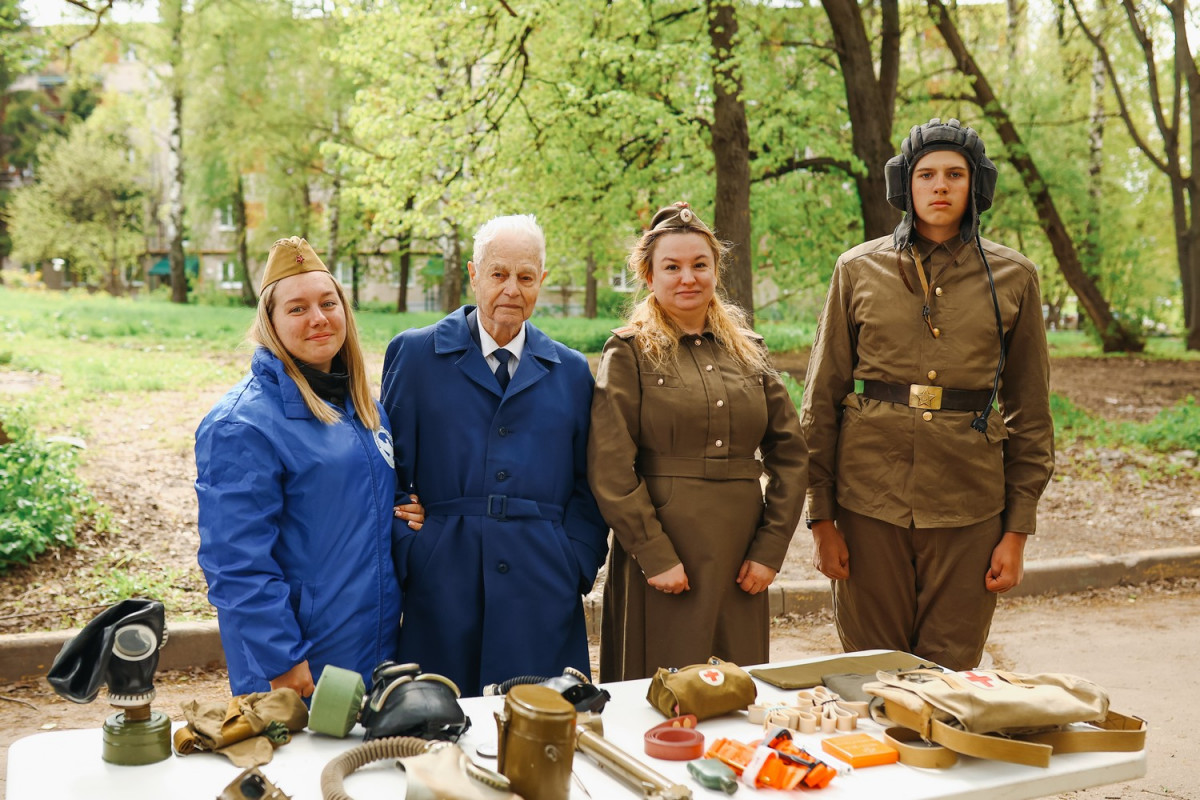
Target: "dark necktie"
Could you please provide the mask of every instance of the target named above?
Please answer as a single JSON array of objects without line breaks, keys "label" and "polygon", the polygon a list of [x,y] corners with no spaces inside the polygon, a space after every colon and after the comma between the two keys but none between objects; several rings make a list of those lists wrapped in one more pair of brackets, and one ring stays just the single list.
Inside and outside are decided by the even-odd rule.
[{"label": "dark necktie", "polygon": [[499,365],[495,372],[496,377],[502,390],[505,391],[510,381],[510,375],[508,362],[513,354],[504,348],[499,348],[491,354],[499,361]]}]

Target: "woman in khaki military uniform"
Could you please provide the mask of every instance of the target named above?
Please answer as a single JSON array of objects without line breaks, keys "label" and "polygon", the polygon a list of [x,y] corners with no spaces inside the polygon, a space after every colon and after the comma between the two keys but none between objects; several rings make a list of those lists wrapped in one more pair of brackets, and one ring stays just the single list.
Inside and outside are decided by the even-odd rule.
[{"label": "woman in khaki military uniform", "polygon": [[[769,617],[767,589],[782,564],[801,512],[807,455],[796,412],[782,383],[770,366],[761,337],[747,329],[743,313],[716,294],[725,247],[684,202],[660,210],[629,256],[629,266],[651,292],[631,312],[628,326],[616,330],[605,346],[597,376],[589,444],[589,481],[601,511],[614,533],[605,587],[600,659],[601,681],[647,678],[659,667],[683,667],[715,656],[744,665],[768,660]],[[768,474],[765,498],[760,478]]]},{"label": "woman in khaki military uniform", "polygon": [[1037,504],[1053,469],[1053,433],[1048,401],[1048,357],[1036,268],[1022,254],[978,237],[979,214],[991,206],[997,174],[977,133],[953,120],[914,127],[886,170],[888,201],[906,213],[894,233],[847,251],[838,259],[810,358],[801,417],[812,460],[807,514],[814,539],[814,565],[833,581],[835,622],[846,650],[883,648],[907,651],[952,669],[973,669],[982,656],[998,594],[1016,586],[1022,578],[1024,540],[1035,531]]}]

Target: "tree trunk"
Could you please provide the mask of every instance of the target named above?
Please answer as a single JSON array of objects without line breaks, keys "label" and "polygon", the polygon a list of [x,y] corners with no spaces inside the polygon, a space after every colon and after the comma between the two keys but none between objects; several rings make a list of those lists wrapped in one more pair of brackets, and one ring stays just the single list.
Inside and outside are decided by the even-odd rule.
[{"label": "tree trunk", "polygon": [[300,236],[306,240],[310,240],[310,231],[312,200],[311,197],[311,187],[305,177],[300,187],[301,197],[300,220],[301,229]]},{"label": "tree trunk", "polygon": [[339,238],[340,212],[340,199],[341,183],[340,176],[335,174],[333,179],[329,205],[328,222],[328,232],[329,240],[327,256],[328,260],[327,265],[330,271],[336,275],[337,269],[340,243]]},{"label": "tree trunk", "polygon": [[1103,352],[1142,352],[1144,344],[1135,331],[1114,317],[1108,303],[1092,279],[1083,270],[1078,253],[1058,211],[1047,184],[1007,112],[995,95],[986,77],[967,49],[948,11],[940,0],[927,0],[931,15],[953,56],[960,71],[973,82],[976,103],[999,133],[1009,153],[1009,159],[1020,175],[1066,281],[1075,293],[1082,308],[1092,322],[1100,338]]},{"label": "tree trunk", "polygon": [[411,268],[411,249],[412,241],[410,235],[406,234],[399,239],[398,257],[399,285],[396,309],[397,313],[404,313],[408,312],[407,291]]},{"label": "tree trunk", "polygon": [[461,243],[456,224],[449,224],[449,231],[443,238],[443,248],[444,264],[442,284],[442,310],[446,313],[450,313],[460,307],[462,292]]},{"label": "tree trunk", "polygon": [[248,307],[254,307],[257,302],[257,292],[250,272],[248,256],[247,226],[244,183],[240,171],[236,177],[235,190],[231,203],[235,227],[236,248],[241,286],[241,298],[244,305]]},{"label": "tree trunk", "polygon": [[1084,272],[1091,276],[1099,275],[1101,258],[1099,243],[1101,233],[1098,219],[1102,201],[1101,177],[1103,165],[1103,147],[1106,112],[1104,106],[1105,72],[1102,59],[1097,55],[1093,62],[1091,91],[1092,95],[1092,110],[1089,135],[1089,178],[1085,235],[1080,247],[1081,262]]},{"label": "tree trunk", "polygon": [[896,153],[891,141],[899,67],[900,41],[899,11],[896,0],[884,0],[881,4],[882,36],[879,77],[876,77],[872,46],[863,21],[861,9],[855,0],[821,0],[834,35],[836,52],[844,81],[854,154],[865,166],[865,171],[857,171],[854,178],[859,198],[865,238],[869,240],[885,235],[894,229],[901,214],[887,202],[884,163]]},{"label": "tree trunk", "polygon": [[162,20],[168,27],[170,35],[170,59],[171,65],[169,115],[168,156],[168,208],[167,221],[168,255],[172,287],[171,301],[177,303],[187,303],[188,291],[183,244],[184,234],[184,173],[182,131],[183,87],[182,27],[183,19],[182,0],[169,0],[161,5]]},{"label": "tree trunk", "polygon": [[[337,274],[339,239],[341,176],[336,163],[332,163],[333,176],[328,211],[328,260],[327,265],[332,273]],[[353,304],[356,309],[358,305],[357,263],[352,261]],[[335,110],[332,123],[332,133],[335,140],[339,133],[339,115]]]},{"label": "tree trunk", "polygon": [[716,175],[714,225],[719,236],[732,244],[729,264],[724,283],[728,298],[744,309],[752,323],[754,310],[750,205],[749,137],[745,106],[742,96],[742,79],[735,60],[734,49],[738,26],[734,5],[726,0],[710,0],[708,4],[709,34],[714,56],[714,116],[711,132]]},{"label": "tree trunk", "polygon": [[[407,214],[404,231],[398,238],[399,245],[398,249],[399,257],[400,283],[397,299],[397,313],[404,313],[408,312],[407,291],[410,279],[412,251],[413,242],[411,224],[407,219]],[[410,212],[414,209],[415,198],[409,195],[405,203],[405,211]]]},{"label": "tree trunk", "polygon": [[359,295],[360,291],[360,266],[357,254],[351,254],[351,302],[353,309],[358,310],[360,303],[360,299]]},{"label": "tree trunk", "polygon": [[125,294],[125,283],[122,276],[119,255],[119,223],[114,223],[110,229],[110,244],[109,271],[106,289],[111,296],[121,296]]},{"label": "tree trunk", "polygon": [[[1200,199],[1200,193],[1197,189],[1195,175],[1188,179],[1188,196],[1191,215],[1186,244],[1186,250],[1181,250],[1178,257],[1180,268],[1186,334],[1185,339],[1185,347],[1189,350],[1200,350],[1200,210],[1196,207]],[[1192,162],[1194,171],[1196,162]]]},{"label": "tree trunk", "polygon": [[593,319],[597,318],[598,283],[596,272],[597,265],[594,252],[589,249],[586,258],[584,317],[588,319]]},{"label": "tree trunk", "polygon": [[1175,39],[1174,44],[1175,72],[1184,76],[1186,83],[1186,93],[1190,174],[1186,180],[1189,220],[1186,251],[1180,251],[1178,255],[1186,332],[1185,345],[1188,350],[1200,350],[1200,208],[1196,207],[1200,199],[1200,179],[1196,176],[1200,165],[1200,74],[1188,39],[1187,0],[1175,0],[1164,3],[1171,13]]}]

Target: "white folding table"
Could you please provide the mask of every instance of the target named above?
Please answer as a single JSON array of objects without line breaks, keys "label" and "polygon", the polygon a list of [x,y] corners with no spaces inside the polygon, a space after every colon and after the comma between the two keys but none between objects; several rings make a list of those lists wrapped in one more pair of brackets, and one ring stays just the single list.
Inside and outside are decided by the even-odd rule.
[{"label": "white folding table", "polygon": [[[1136,779],[1146,774],[1146,750],[1129,753],[1087,753],[1054,755],[1047,769],[964,757],[947,770],[921,769],[898,764],[850,770],[821,750],[822,734],[797,735],[796,742],[840,771],[827,789],[784,792],[740,786],[736,797],[809,797],[824,800],[938,800],[988,798],[995,800],[1021,800]],[[132,767],[110,765],[101,759],[102,741],[99,723],[95,729],[39,733],[15,741],[8,753],[7,796],[10,800],[83,800],[213,800],[241,771],[221,755],[201,754],[171,758],[156,764]],[[606,738],[668,778],[691,787],[694,798],[723,798],[722,792],[703,788],[687,775],[686,763],[657,760],[643,754],[643,733],[664,718],[645,701],[648,679],[606,684],[612,698],[602,714]],[[320,800],[320,775],[325,764],[362,740],[360,727],[344,740],[301,731],[261,770],[293,800]],[[570,800],[632,800],[641,796],[577,752]],[[404,776],[392,760],[366,766],[346,779],[345,790],[356,800],[403,798]],[[503,705],[503,698],[465,698],[461,702],[473,725],[459,743],[476,762],[494,768],[496,763],[477,756],[477,748],[495,744],[497,735],[493,713]],[[699,723],[707,744],[721,737],[750,742],[762,736],[762,726],[749,723],[745,711]],[[756,680],[760,703],[785,702],[795,694]],[[860,721],[859,730],[879,736],[881,728],[871,721]],[[103,716],[102,703],[97,703],[98,718]]]}]

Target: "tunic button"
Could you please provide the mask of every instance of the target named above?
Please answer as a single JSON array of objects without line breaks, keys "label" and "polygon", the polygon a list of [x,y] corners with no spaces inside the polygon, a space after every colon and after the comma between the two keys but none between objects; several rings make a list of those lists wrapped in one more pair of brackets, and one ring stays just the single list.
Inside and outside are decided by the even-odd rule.
[{"label": "tunic button", "polygon": [[505,562],[499,562],[497,565],[497,571],[502,574],[508,573],[509,569],[509,565]]},{"label": "tunic button", "polygon": [[693,341],[696,346],[700,346],[702,344],[702,340],[698,338]]},{"label": "tunic button", "polygon": [[723,441],[719,439],[715,441],[715,446],[718,447],[722,447],[723,445]]},{"label": "tunic button", "polygon": [[709,364],[710,365],[706,365],[705,370],[711,372],[713,369],[713,365]]},{"label": "tunic button", "polygon": [[934,338],[939,338],[940,336],[940,329],[935,327],[932,331]]},{"label": "tunic button", "polygon": [[510,433],[510,429],[502,426],[498,430],[498,434],[502,437],[506,437]]},{"label": "tunic button", "polygon": [[658,378],[657,383],[660,386],[664,384],[664,379],[662,378]]},{"label": "tunic button", "polygon": [[927,374],[927,378],[932,381],[936,379],[938,373],[934,370],[930,370]]},{"label": "tunic button", "polygon": [[933,417],[932,413],[929,411],[925,411],[922,415],[923,420],[927,421],[931,421]]},{"label": "tunic button", "polygon": [[503,470],[502,470],[495,473],[495,478],[499,481],[505,481],[509,477],[509,473]]},{"label": "tunic button", "polygon": [[723,400],[719,400],[715,403],[717,407],[723,407],[724,403],[724,401]]},{"label": "tunic button", "polygon": [[943,291],[942,287],[937,287],[936,286],[935,291],[936,296],[942,296],[943,292]]}]

